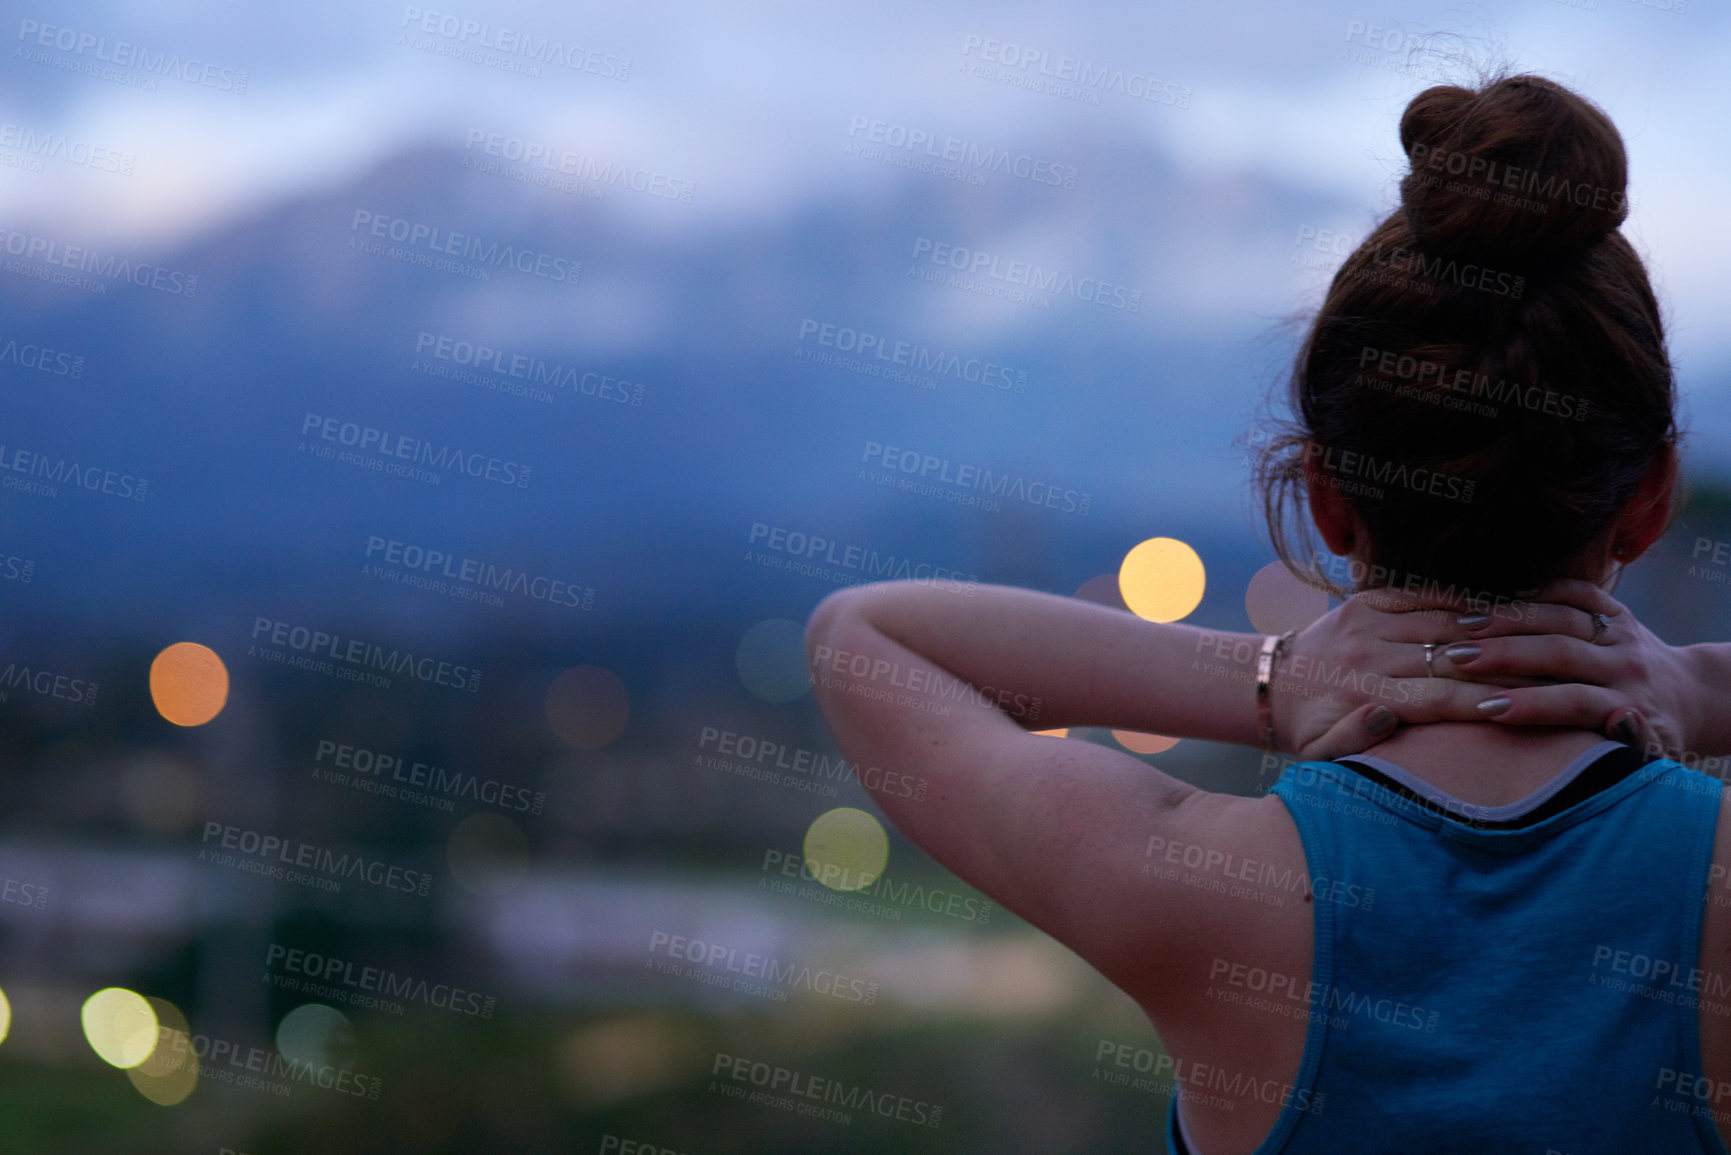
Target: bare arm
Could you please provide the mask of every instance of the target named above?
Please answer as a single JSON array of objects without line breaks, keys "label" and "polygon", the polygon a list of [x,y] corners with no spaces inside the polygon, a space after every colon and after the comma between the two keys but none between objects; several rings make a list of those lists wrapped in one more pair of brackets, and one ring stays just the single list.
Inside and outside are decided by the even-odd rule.
[{"label": "bare arm", "polygon": [[[1030,731],[1089,724],[1258,746],[1253,670],[1261,636],[1152,622],[1076,599],[1005,587],[972,586],[962,590],[901,581],[844,590],[824,599],[810,618],[806,640],[817,701],[840,747],[852,760],[925,778],[931,788],[919,799],[880,789],[873,796],[901,831],[953,872],[1066,944],[1128,990],[1149,967],[1178,963],[1236,913],[1197,888],[1151,880],[1142,874],[1150,838],[1226,844],[1225,829],[1254,839],[1258,823],[1271,821],[1268,801],[1200,791],[1122,752],[1092,743],[1054,740]],[[1289,669],[1310,661],[1288,692],[1277,693],[1275,719],[1282,746],[1303,749],[1336,735],[1350,752],[1377,741],[1363,723],[1383,700],[1410,722],[1437,715],[1474,718],[1483,685],[1458,698],[1400,692],[1414,684],[1442,689],[1444,679],[1393,678],[1337,660],[1342,653],[1389,665],[1415,660],[1415,640],[1462,629],[1407,613],[1380,613],[1356,598],[1300,634]]]}]

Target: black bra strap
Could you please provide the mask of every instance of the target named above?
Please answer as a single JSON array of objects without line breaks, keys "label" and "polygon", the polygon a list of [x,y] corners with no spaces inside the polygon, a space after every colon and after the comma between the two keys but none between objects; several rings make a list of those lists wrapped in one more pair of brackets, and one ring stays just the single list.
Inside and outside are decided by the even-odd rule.
[{"label": "black bra strap", "polygon": [[1492,830],[1513,830],[1534,825],[1611,787],[1658,757],[1625,745],[1607,752],[1581,771],[1570,783],[1533,811],[1510,820],[1473,819],[1444,807],[1389,778],[1369,765],[1350,756],[1335,760],[1337,764],[1344,765],[1393,793],[1417,803],[1427,809],[1474,828]]}]

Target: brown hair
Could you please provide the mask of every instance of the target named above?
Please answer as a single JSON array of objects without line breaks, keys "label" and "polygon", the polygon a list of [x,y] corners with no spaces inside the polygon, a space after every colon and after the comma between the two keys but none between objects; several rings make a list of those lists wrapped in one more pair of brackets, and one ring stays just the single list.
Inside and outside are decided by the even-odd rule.
[{"label": "brown hair", "polygon": [[[1400,184],[1402,202],[1339,268],[1296,356],[1289,384],[1293,421],[1278,422],[1258,452],[1254,477],[1276,553],[1300,579],[1341,596],[1351,593],[1318,571],[1305,500],[1304,455],[1322,455],[1323,476],[1347,493],[1370,535],[1373,566],[1488,593],[1512,593],[1567,574],[1605,534],[1663,448],[1678,444],[1674,383],[1658,305],[1641,260],[1618,229],[1626,215],[1627,161],[1620,134],[1602,110],[1556,82],[1526,74],[1494,77],[1475,90],[1446,84],[1414,96],[1400,122],[1400,141],[1412,167]],[[1287,537],[1294,528],[1308,557],[1301,566]]]}]

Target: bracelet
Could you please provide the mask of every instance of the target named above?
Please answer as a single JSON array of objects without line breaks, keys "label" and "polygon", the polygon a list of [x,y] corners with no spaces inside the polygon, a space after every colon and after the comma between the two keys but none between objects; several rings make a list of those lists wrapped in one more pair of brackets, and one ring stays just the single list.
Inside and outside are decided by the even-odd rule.
[{"label": "bracelet", "polygon": [[1294,629],[1279,635],[1265,635],[1257,664],[1256,697],[1259,723],[1261,728],[1264,749],[1271,752],[1276,750],[1276,738],[1273,725],[1271,701],[1271,682],[1276,663],[1286,650],[1298,631]]}]

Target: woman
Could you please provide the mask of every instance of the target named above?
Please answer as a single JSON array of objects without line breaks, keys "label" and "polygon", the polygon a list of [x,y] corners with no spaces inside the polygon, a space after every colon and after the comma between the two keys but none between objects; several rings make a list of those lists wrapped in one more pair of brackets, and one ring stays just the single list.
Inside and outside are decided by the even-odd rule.
[{"label": "woman", "polygon": [[[832,594],[812,614],[807,641],[820,707],[850,759],[918,772],[933,784],[924,801],[877,795],[894,824],[946,867],[1070,947],[1139,1002],[1178,1064],[1168,1144],[1196,1155],[1379,1151],[1727,1152],[1731,1114],[1731,822],[1720,822],[1720,783],[1656,753],[1731,751],[1731,728],[1710,699],[1731,673],[1731,646],[1665,647],[1605,591],[1664,531],[1673,512],[1678,431],[1661,319],[1642,264],[1622,235],[1626,159],[1617,130],[1597,107],[1541,77],[1517,76],[1421,92],[1402,116],[1403,201],[1337,273],[1293,367],[1294,424],[1266,445],[1257,471],[1279,556],[1316,583],[1285,539],[1303,507],[1331,552],[1351,558],[1376,580],[1294,638],[1265,639],[1142,621],[1088,602],[1007,588],[882,584]],[[1202,792],[1105,746],[1035,735],[1032,730],[1095,725],[1298,751],[1265,798]],[[921,690],[960,678],[980,691],[937,712]]]}]

